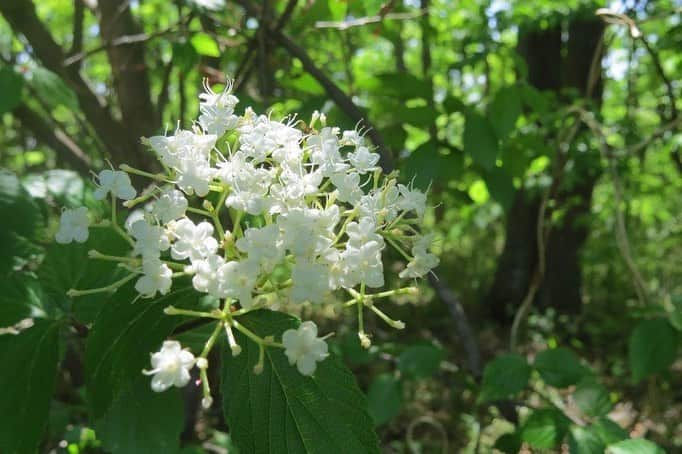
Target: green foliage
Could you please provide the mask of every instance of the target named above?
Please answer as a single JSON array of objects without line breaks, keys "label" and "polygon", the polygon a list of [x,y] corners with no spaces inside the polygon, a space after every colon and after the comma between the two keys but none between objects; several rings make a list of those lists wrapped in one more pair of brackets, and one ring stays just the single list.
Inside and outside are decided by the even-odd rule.
[{"label": "green foliage", "polygon": [[631,440],[626,440],[610,445],[607,450],[607,454],[664,454],[665,452],[654,443],[644,439],[629,439]]},{"label": "green foliage", "polygon": [[629,340],[629,360],[633,381],[638,382],[647,377],[667,370],[675,359],[677,350],[678,336],[676,332],[665,319],[642,320],[634,329]]},{"label": "green foliage", "polygon": [[76,112],[79,108],[77,96],[69,86],[65,83],[63,79],[56,74],[42,67],[35,67],[30,73],[30,77],[28,84],[35,92],[40,99],[45,100],[52,109],[61,106]]},{"label": "green foliage", "polygon": [[578,408],[586,415],[592,417],[596,417],[605,416],[612,408],[612,404],[607,389],[600,384],[588,380],[579,384],[576,388],[573,394],[573,398]]},{"label": "green foliage", "polygon": [[487,116],[494,129],[497,136],[502,139],[506,138],[515,128],[516,123],[521,113],[521,99],[518,87],[514,86],[507,86],[499,89],[496,93],[491,103],[488,107],[488,111]]},{"label": "green foliage", "polygon": [[0,435],[0,451],[10,453],[26,453],[35,452],[45,429],[49,406],[54,389],[57,370],[59,343],[59,324],[51,321],[36,320],[34,326],[14,335],[8,334],[0,336],[0,362],[3,366],[3,372],[0,376],[0,387],[3,391],[0,397],[0,414],[4,415]]},{"label": "green foliage", "polygon": [[368,410],[374,422],[378,426],[387,423],[400,413],[403,403],[403,396],[402,383],[393,374],[382,374],[375,377],[368,390],[367,396],[368,402]]},{"label": "green foliage", "polygon": [[504,398],[514,394],[525,388],[530,377],[531,369],[524,358],[520,355],[516,354],[506,354],[498,357],[487,364],[484,371],[480,393],[478,398],[479,402],[484,402],[496,400]]},{"label": "green foliage", "polygon": [[[236,337],[243,350],[239,356],[232,357],[227,348],[223,348],[222,384],[223,406],[226,418],[233,434],[233,440],[240,452],[257,453],[280,453],[379,452],[372,421],[367,412],[367,402],[357,386],[353,377],[341,362],[332,355],[319,364],[313,377],[303,377],[291,366],[281,350],[270,348],[266,349],[264,368],[261,374],[255,375],[251,371],[258,358],[258,346],[238,333]],[[299,321],[283,313],[261,310],[240,317],[240,322],[259,336],[274,336],[277,340],[285,330],[297,328]]]},{"label": "green foliage", "polygon": [[200,32],[193,35],[190,42],[197,53],[201,55],[212,57],[220,57],[221,53],[217,43],[211,36],[205,33]]},{"label": "green foliage", "polygon": [[0,98],[0,115],[11,111],[22,103],[22,96],[23,78],[10,67],[6,66],[0,67],[0,91],[3,95]]},{"label": "green foliage", "polygon": [[416,377],[427,377],[431,376],[437,372],[443,357],[443,353],[442,349],[432,344],[425,344],[421,345],[414,345],[409,347],[398,356],[397,360],[397,364],[400,371],[407,376]]},{"label": "green foliage", "polygon": [[105,304],[95,320],[89,333],[86,345],[85,359],[88,403],[92,415],[97,418],[103,416],[121,393],[132,386],[135,380],[144,368],[149,366],[149,352],[155,351],[179,321],[163,315],[163,309],[169,305],[180,307],[193,303],[188,297],[193,293],[189,287],[173,291],[167,295],[149,300],[143,299],[134,302],[131,286],[125,286],[117,291]]},{"label": "green foliage", "polygon": [[562,441],[568,428],[568,420],[560,411],[553,409],[541,409],[532,412],[520,429],[520,434],[521,440],[536,448],[543,448],[547,449],[555,447]]},{"label": "green foliage", "polygon": [[493,128],[489,121],[481,115],[473,111],[469,111],[466,115],[466,120],[463,138],[464,151],[472,158],[473,162],[484,170],[490,171],[494,168],[496,160],[499,154],[499,147],[497,138]]},{"label": "green foliage", "polygon": [[184,412],[181,392],[176,388],[163,393],[156,393],[151,390],[148,378],[140,374],[130,388],[122,393],[96,424],[96,433],[106,450],[114,454],[142,454],[154,452],[173,453],[177,452],[179,448],[179,438],[184,426]]},{"label": "green foliage", "polygon": [[556,348],[542,351],[535,358],[534,366],[544,381],[548,384],[555,387],[564,388],[577,383],[588,371],[582,365],[577,357],[570,351],[564,348]]}]

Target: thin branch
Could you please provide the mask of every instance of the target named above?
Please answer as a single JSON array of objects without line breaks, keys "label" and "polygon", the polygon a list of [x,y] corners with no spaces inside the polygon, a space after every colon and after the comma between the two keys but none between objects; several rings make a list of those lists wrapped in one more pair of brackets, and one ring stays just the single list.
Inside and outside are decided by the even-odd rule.
[{"label": "thin branch", "polygon": [[[350,97],[343,92],[321,69],[317,67],[306,51],[295,43],[292,39],[282,32],[276,29],[269,29],[268,33],[272,40],[288,51],[292,56],[298,58],[307,72],[316,79],[318,83],[322,86],[330,97],[344,112],[348,116],[357,123],[364,123],[368,130],[367,134],[377,147],[381,158],[380,163],[385,172],[391,171],[394,167],[393,158],[380,133],[366,118],[365,114],[357,107]],[[248,0],[238,0],[238,3],[243,6],[249,15],[257,17],[259,12]]]},{"label": "thin branch", "polygon": [[72,43],[69,51],[69,55],[73,55],[81,52],[83,44],[83,27],[85,14],[85,8],[82,0],[73,0],[74,9],[74,13],[72,35]]},{"label": "thin branch", "polygon": [[376,23],[380,23],[386,20],[404,21],[414,19],[424,15],[428,12],[424,8],[416,11],[396,13],[389,13],[382,15],[371,16],[343,21],[317,21],[314,26],[321,29],[326,28],[331,28],[341,30],[346,30],[353,27],[357,27]]},{"label": "thin branch", "polygon": [[91,169],[91,160],[83,150],[65,133],[59,128],[49,124],[44,119],[44,117],[31,109],[24,102],[11,112],[22,124],[27,129],[31,131],[36,139],[54,150],[58,157],[69,163],[73,168],[83,174],[85,174]]}]

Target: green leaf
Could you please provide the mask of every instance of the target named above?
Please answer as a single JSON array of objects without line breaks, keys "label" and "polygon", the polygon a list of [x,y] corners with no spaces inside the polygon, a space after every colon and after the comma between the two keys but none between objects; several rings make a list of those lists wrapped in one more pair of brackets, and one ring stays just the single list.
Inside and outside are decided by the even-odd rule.
[{"label": "green leaf", "polygon": [[28,318],[41,318],[45,317],[45,310],[43,306],[43,296],[39,281],[30,275],[22,273],[12,273],[6,278],[0,281],[0,327],[7,327],[13,325],[23,319]]},{"label": "green leaf", "polygon": [[76,95],[60,76],[42,67],[36,67],[31,72],[31,77],[28,83],[35,90],[42,100],[44,100],[53,108],[61,105],[73,111],[77,111],[79,108],[78,100]]},{"label": "green leaf", "polygon": [[199,32],[194,34],[190,40],[191,44],[198,54],[211,57],[220,57],[221,53],[218,45],[216,41],[211,36],[203,32]]},{"label": "green leaf", "polygon": [[521,451],[522,442],[518,433],[514,432],[515,433],[508,433],[504,434],[498,438],[495,442],[493,447],[498,450],[506,454],[517,454]]},{"label": "green leaf", "polygon": [[21,104],[22,98],[22,93],[23,79],[21,75],[14,71],[14,69],[8,66],[0,67],[0,93],[3,93],[0,97],[0,115],[11,111],[16,107]]},{"label": "green leaf", "polygon": [[0,452],[12,453],[35,452],[45,430],[50,402],[54,390],[58,359],[58,323],[35,319],[35,325],[17,335],[0,335],[0,363],[4,369],[0,376],[0,413],[3,417],[0,432]]},{"label": "green leaf", "polygon": [[475,164],[488,171],[492,170],[495,165],[499,150],[498,139],[492,126],[486,118],[475,112],[471,111],[466,114],[463,138],[464,151],[472,158]]},{"label": "green leaf", "polygon": [[534,366],[538,371],[545,382],[551,386],[563,388],[576,384],[589,372],[580,362],[573,352],[564,348],[558,348],[545,350],[539,353],[535,359]]},{"label": "green leaf", "polygon": [[178,67],[180,71],[187,72],[192,71],[193,68],[199,60],[199,56],[192,43],[182,40],[184,41],[174,42],[172,48],[174,64]]},{"label": "green leaf", "polygon": [[428,141],[418,147],[403,161],[403,165],[401,169],[401,174],[406,180],[411,182],[420,189],[425,190],[432,184],[445,185],[450,179],[455,178],[460,173],[463,166],[463,158],[461,153],[452,152],[448,154],[441,154],[434,142]]},{"label": "green leaf", "polygon": [[511,208],[516,190],[514,185],[512,176],[505,167],[499,167],[495,166],[490,170],[483,173],[483,178],[489,193],[495,201],[497,201],[507,213]]},{"label": "green leaf", "polygon": [[496,92],[494,99],[488,107],[488,111],[487,115],[497,135],[501,139],[506,138],[515,127],[516,122],[522,111],[521,106],[521,100],[518,87],[513,86],[508,86],[502,88]]},{"label": "green leaf", "polygon": [[369,388],[367,395],[369,413],[377,426],[384,424],[390,421],[399,414],[402,407],[402,384],[396,377],[391,374],[379,374],[373,381]]},{"label": "green leaf", "polygon": [[608,392],[604,386],[598,383],[588,381],[579,383],[573,394],[573,399],[578,407],[585,415],[593,417],[602,416],[606,415],[612,409],[612,404]]},{"label": "green leaf", "polygon": [[400,371],[407,376],[416,377],[429,377],[435,374],[438,370],[443,357],[443,353],[442,349],[432,344],[424,344],[411,346],[401,353],[397,359],[397,365]]},{"label": "green leaf", "polygon": [[0,218],[2,222],[0,229],[8,232],[12,232],[28,238],[33,238],[37,231],[40,225],[42,220],[39,208],[28,192],[27,192],[16,175],[8,171],[0,169]]},{"label": "green leaf", "polygon": [[644,439],[639,438],[637,439],[632,439],[624,440],[608,446],[606,453],[609,454],[665,454],[665,451],[652,442]]},{"label": "green leaf", "polygon": [[682,331],[682,295],[672,295],[668,310],[668,316],[670,324],[678,331]]},{"label": "green leaf", "polygon": [[533,412],[526,420],[521,428],[521,440],[536,448],[543,448],[547,449],[555,447],[562,441],[566,433],[568,422],[567,418],[557,410],[551,409],[541,409]]},{"label": "green leaf", "polygon": [[[319,363],[313,377],[302,376],[289,362],[281,349],[270,348],[266,350],[264,370],[257,376],[252,371],[258,357],[258,346],[237,332],[237,341],[243,350],[239,356],[232,357],[227,348],[223,348],[222,390],[224,412],[235,442],[240,452],[257,454],[300,453],[318,453],[322,454],[338,452],[379,453],[378,441],[373,429],[373,423],[367,411],[367,402],[356,384],[351,372],[333,355]],[[285,330],[297,328],[300,321],[286,314],[264,310],[260,310],[239,317],[239,322],[260,336],[272,335],[278,340]]]},{"label": "green leaf", "polygon": [[179,321],[177,317],[167,316],[162,311],[168,305],[183,307],[194,302],[193,294],[194,290],[190,287],[175,291],[164,296],[149,300],[141,299],[133,302],[136,294],[131,285],[126,285],[110,298],[97,317],[89,333],[86,344],[85,361],[87,392],[88,402],[92,413],[95,418],[101,417],[121,392],[129,388],[145,367],[149,367],[150,353],[156,351]]},{"label": "green leaf", "polygon": [[661,319],[644,320],[639,323],[632,333],[629,340],[629,361],[632,374],[632,378],[635,383],[653,374],[659,373],[668,369],[674,360],[676,355],[678,338],[676,333],[666,319]]},{"label": "green leaf", "polygon": [[605,445],[595,432],[590,428],[575,426],[570,427],[568,442],[571,454],[604,454]]},{"label": "green leaf", "polygon": [[54,243],[48,247],[45,258],[38,272],[46,292],[64,311],[71,312],[81,323],[92,323],[102,307],[112,296],[107,293],[100,293],[72,298],[66,297],[66,292],[70,289],[85,289],[98,288],[108,285],[124,277],[128,273],[113,262],[89,259],[88,251],[93,249],[105,254],[123,256],[129,248],[128,244],[121,238],[108,229],[90,229],[90,235],[87,241],[81,244],[73,243],[65,245]]},{"label": "green leaf", "polygon": [[412,74],[406,73],[383,73],[371,78],[365,79],[358,84],[358,88],[365,90],[375,96],[384,96],[396,99],[404,100],[418,98],[431,99],[432,95],[431,86],[429,82]]},{"label": "green leaf", "polygon": [[628,438],[628,433],[616,423],[609,418],[603,417],[594,422],[591,427],[594,432],[604,444],[608,445],[619,441]]},{"label": "green leaf", "polygon": [[483,376],[480,394],[478,398],[478,402],[485,402],[505,398],[520,391],[526,386],[530,376],[531,369],[523,356],[516,354],[506,354],[498,357],[486,365]]},{"label": "green leaf", "polygon": [[182,397],[179,389],[174,388],[162,393],[154,393],[150,387],[150,378],[139,374],[131,388],[121,394],[104,416],[95,425],[97,436],[102,442],[103,446],[108,452],[126,454],[166,453],[171,454],[179,450],[179,438],[184,426],[184,413]]}]

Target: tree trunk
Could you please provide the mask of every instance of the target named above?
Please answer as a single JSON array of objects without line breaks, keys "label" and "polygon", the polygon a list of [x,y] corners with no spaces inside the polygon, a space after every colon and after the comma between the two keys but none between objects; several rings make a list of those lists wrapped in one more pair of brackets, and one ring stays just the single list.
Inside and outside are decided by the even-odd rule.
[{"label": "tree trunk", "polygon": [[[546,263],[545,278],[535,300],[536,307],[552,307],[563,313],[577,313],[580,309],[582,299],[581,284],[580,250],[589,234],[588,224],[593,188],[600,174],[597,150],[589,150],[584,153],[570,153],[571,175],[559,187],[559,191],[554,199],[556,206],[563,210],[562,219],[554,224],[546,246]],[[562,31],[559,25],[545,29],[520,29],[518,51],[527,65],[527,80],[535,88],[554,91],[561,100],[568,103],[573,97],[566,93],[571,91],[581,97],[588,97],[598,107],[602,94],[600,65],[591,94],[587,89],[593,57],[600,44],[604,26],[596,19],[575,19],[568,25],[568,41],[562,44]],[[507,218],[505,246],[499,260],[493,283],[486,298],[487,305],[493,318],[503,325],[509,325],[528,288],[533,271],[537,264],[537,249],[536,234],[540,195],[522,189],[517,192]]]}]

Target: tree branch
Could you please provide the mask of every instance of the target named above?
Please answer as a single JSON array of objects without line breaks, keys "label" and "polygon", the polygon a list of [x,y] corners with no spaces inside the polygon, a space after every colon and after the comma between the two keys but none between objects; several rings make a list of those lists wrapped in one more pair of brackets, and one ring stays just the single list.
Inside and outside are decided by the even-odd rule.
[{"label": "tree branch", "polygon": [[[333,101],[353,120],[358,123],[363,123],[367,126],[368,130],[367,134],[377,147],[381,158],[381,165],[384,171],[389,172],[394,169],[393,157],[382,136],[376,128],[367,120],[365,115],[355,104],[350,97],[345,94],[321,69],[317,67],[306,51],[295,43],[291,38],[279,30],[275,29],[268,29],[268,33],[272,40],[288,51],[290,55],[299,59],[307,72],[316,79],[318,83],[322,86]],[[247,0],[238,0],[238,3],[243,6],[248,14],[255,17],[259,17],[259,11]]]},{"label": "tree branch", "polygon": [[133,165],[140,164],[138,152],[139,140],[132,139],[129,133],[118,120],[114,118],[81,76],[76,66],[63,67],[62,63],[65,57],[62,49],[55,41],[48,30],[37,16],[34,3],[30,0],[0,1],[0,12],[8,22],[15,33],[24,35],[31,47],[33,55],[42,62],[45,67],[60,76],[75,92],[82,110],[109,151],[115,156],[119,156]]},{"label": "tree branch", "polygon": [[26,128],[31,131],[37,140],[43,143],[55,151],[58,157],[69,163],[74,169],[83,174],[87,174],[91,167],[91,160],[75,142],[60,129],[49,124],[43,119],[43,116],[32,110],[24,102],[13,110],[13,114],[22,124]]}]

